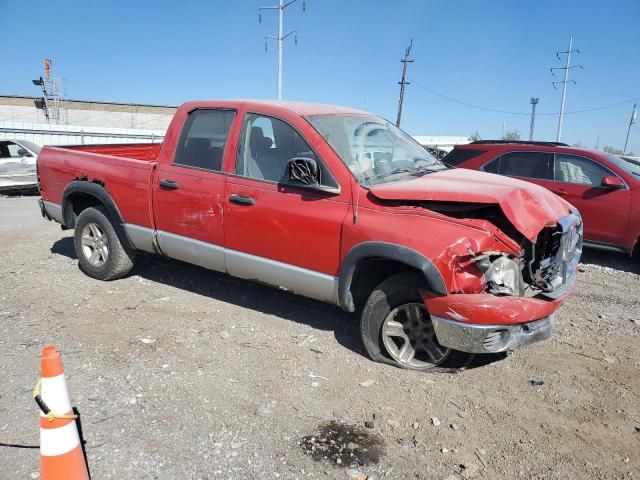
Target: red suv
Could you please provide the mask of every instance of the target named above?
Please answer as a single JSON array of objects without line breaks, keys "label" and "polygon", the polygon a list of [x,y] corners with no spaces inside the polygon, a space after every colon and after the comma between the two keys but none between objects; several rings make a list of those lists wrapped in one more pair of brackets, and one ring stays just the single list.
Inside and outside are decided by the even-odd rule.
[{"label": "red suv", "polygon": [[442,161],[451,166],[489,172],[522,179],[545,187],[577,207],[583,218],[585,244],[622,252],[640,259],[640,210],[636,206],[640,201],[640,161],[609,154],[596,150],[569,146],[564,143],[484,140],[456,146]]}]

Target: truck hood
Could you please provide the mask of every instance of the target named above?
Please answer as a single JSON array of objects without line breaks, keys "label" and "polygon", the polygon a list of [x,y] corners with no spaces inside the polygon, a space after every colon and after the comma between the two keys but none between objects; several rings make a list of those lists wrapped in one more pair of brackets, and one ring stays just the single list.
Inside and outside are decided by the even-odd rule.
[{"label": "truck hood", "polygon": [[571,205],[548,190],[538,185],[515,179],[483,172],[463,169],[449,169],[406,180],[376,185],[369,189],[373,195],[381,200],[432,201],[493,204],[499,205],[506,217],[520,233],[533,242],[544,227],[555,226],[559,219],[571,213]]}]

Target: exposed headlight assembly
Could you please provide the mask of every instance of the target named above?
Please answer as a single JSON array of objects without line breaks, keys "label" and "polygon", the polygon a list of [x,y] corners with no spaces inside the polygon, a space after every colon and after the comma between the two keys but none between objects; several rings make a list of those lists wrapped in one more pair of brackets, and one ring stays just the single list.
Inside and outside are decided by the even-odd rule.
[{"label": "exposed headlight assembly", "polygon": [[524,291],[524,283],[522,275],[522,266],[520,262],[510,258],[504,254],[491,252],[476,257],[476,264],[480,270],[484,273],[484,282],[487,286],[489,292],[497,294],[518,295],[523,295]]}]

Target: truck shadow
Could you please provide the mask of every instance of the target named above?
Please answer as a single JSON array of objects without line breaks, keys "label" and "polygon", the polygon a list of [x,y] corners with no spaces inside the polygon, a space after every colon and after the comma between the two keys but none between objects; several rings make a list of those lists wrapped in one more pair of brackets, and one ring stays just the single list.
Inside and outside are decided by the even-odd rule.
[{"label": "truck shadow", "polygon": [[627,255],[624,254],[586,247],[583,251],[580,263],[583,264],[587,264],[596,265],[601,267],[605,267],[624,272],[638,274],[640,275],[640,261],[631,258]]},{"label": "truck shadow", "polygon": [[[318,330],[333,331],[336,341],[342,346],[368,359],[361,341],[358,322],[354,315],[344,312],[338,307],[296,295],[267,286],[241,279],[186,263],[149,254],[139,254],[132,275],[137,275],[146,280],[163,284],[196,294],[298,323],[303,323]],[[502,354],[488,355],[471,355],[457,354],[451,356],[445,368],[438,369],[439,372],[453,372],[480,367],[503,359],[506,355]],[[72,236],[58,239],[51,247],[51,253],[61,255],[77,260]]]}]

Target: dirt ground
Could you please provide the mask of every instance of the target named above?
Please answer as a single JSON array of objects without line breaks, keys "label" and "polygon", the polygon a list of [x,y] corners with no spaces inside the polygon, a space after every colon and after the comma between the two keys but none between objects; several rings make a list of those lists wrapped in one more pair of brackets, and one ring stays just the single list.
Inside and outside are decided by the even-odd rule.
[{"label": "dirt ground", "polygon": [[[605,479],[640,478],[640,327],[639,264],[617,255],[586,251],[576,292],[559,312],[554,337],[506,356],[473,359],[465,368],[452,373],[416,373],[374,363],[364,356],[355,320],[334,307],[176,262],[149,256],[141,257],[131,277],[108,283],[92,280],[77,269],[71,234],[40,218],[35,197],[0,199],[0,479],[38,478],[38,410],[30,394],[38,375],[40,351],[47,344],[56,344],[62,352],[71,399],[80,411],[86,452],[93,479],[294,479],[313,478],[344,479],[353,457],[366,464],[358,469],[373,479],[456,479],[460,478]],[[328,455],[315,454],[315,445]]]}]

